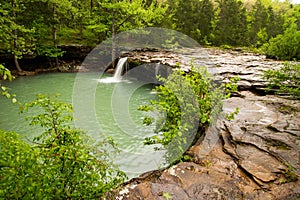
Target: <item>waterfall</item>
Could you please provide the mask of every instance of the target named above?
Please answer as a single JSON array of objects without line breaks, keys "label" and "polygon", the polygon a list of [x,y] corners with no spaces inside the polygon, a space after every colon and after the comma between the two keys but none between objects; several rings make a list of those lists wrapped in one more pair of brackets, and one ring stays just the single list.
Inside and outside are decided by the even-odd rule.
[{"label": "waterfall", "polygon": [[127,61],[127,57],[123,57],[125,58],[120,58],[120,59],[117,64],[113,78],[116,80],[120,80],[122,75],[122,73],[124,69],[124,67]]},{"label": "waterfall", "polygon": [[127,62],[127,57],[123,57],[125,58],[120,58],[115,69],[115,73],[114,73],[113,77],[110,77],[98,80],[99,82],[104,83],[114,83],[121,82],[122,74],[123,71],[125,66],[126,66]]}]

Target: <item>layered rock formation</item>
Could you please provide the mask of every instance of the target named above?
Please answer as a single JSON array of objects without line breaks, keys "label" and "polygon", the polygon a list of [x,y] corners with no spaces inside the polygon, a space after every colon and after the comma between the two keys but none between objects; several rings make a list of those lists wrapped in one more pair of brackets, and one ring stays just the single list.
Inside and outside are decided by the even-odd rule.
[{"label": "layered rock formation", "polygon": [[195,65],[205,65],[220,80],[224,81],[233,76],[238,76],[242,79],[238,82],[239,88],[239,93],[225,101],[223,109],[225,113],[233,112],[237,107],[241,109],[232,122],[221,117],[211,126],[207,130],[205,134],[186,154],[192,157],[191,161],[179,163],[167,169],[146,173],[137,178],[131,180],[122,186],[115,194],[114,199],[176,199],[180,200],[201,199],[294,199],[300,199],[300,101],[285,97],[265,94],[264,90],[266,83],[262,78],[263,71],[270,68],[279,68],[283,62],[268,60],[263,56],[249,53],[211,49],[206,49],[203,55],[203,49],[189,50],[182,54],[151,52],[131,53],[128,58],[135,61],[150,62],[159,62],[173,66],[180,62],[182,68],[188,70],[190,59],[193,58]]}]

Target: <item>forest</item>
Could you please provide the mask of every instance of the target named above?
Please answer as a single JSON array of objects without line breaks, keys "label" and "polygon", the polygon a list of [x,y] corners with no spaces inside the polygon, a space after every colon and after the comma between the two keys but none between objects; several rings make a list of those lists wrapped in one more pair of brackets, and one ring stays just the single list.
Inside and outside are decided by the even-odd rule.
[{"label": "forest", "polygon": [[300,5],[293,4],[289,1],[255,0],[191,0],[187,1],[179,0],[137,0],[131,1],[85,0],[81,1],[77,0],[5,0],[0,2],[0,54],[10,55],[13,60],[18,71],[22,70],[18,60],[25,56],[45,56],[52,59],[55,65],[59,65],[58,60],[64,53],[60,48],[61,45],[82,45],[94,47],[101,42],[123,31],[144,27],[161,27],[179,31],[194,39],[202,45],[209,46],[220,46],[224,48],[238,47],[246,47],[277,59],[290,60],[299,59],[300,51],[299,43],[300,39]]},{"label": "forest", "polygon": [[[12,103],[20,108],[20,113],[28,114],[29,125],[43,127],[42,132],[30,141],[23,139],[21,134],[0,129],[0,199],[114,199],[114,191],[129,178],[115,163],[112,156],[119,153],[118,145],[109,136],[96,144],[86,131],[73,127],[73,105],[63,102],[56,96],[38,94],[36,99],[26,103],[19,102],[18,96],[4,84],[15,79],[13,75],[23,71],[21,60],[27,57],[46,57],[50,62],[52,67],[57,67],[62,64],[61,57],[66,53],[61,46],[83,46],[92,48],[110,38],[114,39],[119,33],[137,28],[152,27],[159,27],[178,31],[192,38],[204,47],[216,47],[220,49],[227,49],[251,51],[277,60],[300,61],[300,4],[293,4],[289,1],[269,0],[104,0],[1,0],[0,8],[0,100],[10,99]],[[164,85],[158,85],[152,90],[158,94],[156,101],[151,100],[148,105],[141,105],[137,110],[150,111],[160,108],[163,113],[167,113],[165,122],[145,117],[143,122],[146,126],[155,123],[159,125],[154,136],[144,138],[146,145],[159,144],[171,153],[182,156],[177,160],[171,160],[170,165],[185,161],[191,161],[191,157],[184,155],[183,145],[190,136],[190,132],[196,130],[196,141],[204,132],[206,127],[215,120],[214,116],[221,113],[223,102],[237,92],[239,77],[233,77],[224,84],[216,85],[205,69],[192,67],[189,73],[179,70],[167,78],[160,78]],[[269,81],[269,88],[275,94],[289,95],[296,102],[300,97],[299,80],[299,64],[295,65],[287,62],[280,70],[266,70],[262,78]],[[278,185],[299,180],[291,165],[284,164],[289,167],[284,173],[288,174]],[[232,113],[226,113],[225,117],[229,122],[240,112],[238,107]],[[183,111],[180,104],[180,100],[190,100]],[[158,195],[169,199],[169,193],[162,193]],[[180,125],[183,114],[188,120]],[[203,167],[208,168],[214,163],[207,162]],[[13,62],[7,63],[1,61],[3,57]],[[37,113],[30,115],[33,109],[39,109]],[[278,130],[269,126],[268,130]],[[165,44],[171,43],[166,39]]]}]

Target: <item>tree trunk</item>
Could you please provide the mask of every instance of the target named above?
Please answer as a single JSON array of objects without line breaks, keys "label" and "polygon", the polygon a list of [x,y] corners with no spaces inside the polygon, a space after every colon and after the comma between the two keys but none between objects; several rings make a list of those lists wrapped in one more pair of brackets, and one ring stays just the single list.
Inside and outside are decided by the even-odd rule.
[{"label": "tree trunk", "polygon": [[90,0],[90,10],[92,14],[93,6],[93,0]]},{"label": "tree trunk", "polygon": [[16,68],[18,72],[22,72],[23,71],[20,66],[16,55],[14,53],[13,58],[14,56],[14,61]]},{"label": "tree trunk", "polygon": [[114,12],[113,10],[112,21],[112,53],[111,51],[112,55],[111,54],[112,58],[112,68],[115,68],[116,64],[115,62],[116,58],[116,46],[115,42],[116,30],[115,19]]},{"label": "tree trunk", "polygon": [[[23,71],[20,67],[16,54],[16,52],[14,51],[16,51],[18,46],[17,41],[17,30],[16,27],[13,31],[13,38],[14,36],[13,43],[13,55],[14,61],[16,68],[18,71],[19,72]],[[12,0],[11,2],[12,10],[12,14],[14,23],[16,24],[16,19],[15,4],[15,0]]]},{"label": "tree trunk", "polygon": [[[55,49],[57,49],[57,33],[55,17],[56,15],[56,5],[54,2],[53,7],[53,23],[54,23],[52,28],[52,32],[53,42]],[[58,58],[56,55],[55,60],[55,66],[58,67],[59,65]]]}]

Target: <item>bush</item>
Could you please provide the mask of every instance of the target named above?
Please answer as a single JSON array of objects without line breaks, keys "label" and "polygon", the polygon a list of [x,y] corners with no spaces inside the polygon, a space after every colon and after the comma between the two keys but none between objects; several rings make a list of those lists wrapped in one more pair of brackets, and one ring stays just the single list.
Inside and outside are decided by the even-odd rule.
[{"label": "bush", "polygon": [[296,98],[300,98],[300,64],[297,64],[285,63],[283,67],[282,67],[278,70],[269,70],[265,71],[264,76],[265,79],[269,81],[268,90],[275,90],[277,94],[281,93],[285,94],[289,94]]},{"label": "bush", "polygon": [[34,138],[32,146],[25,142],[15,133],[1,131],[0,140],[1,154],[0,183],[1,183],[0,194],[0,199],[95,199],[109,191],[125,180],[125,174],[119,170],[113,165],[107,151],[114,149],[110,147],[116,146],[111,139],[107,139],[97,146],[93,146],[85,133],[81,130],[75,129],[70,126],[72,106],[56,99],[52,100],[49,96],[39,95],[35,101],[25,104],[22,110],[26,111],[32,107],[36,107],[40,109],[40,114],[31,117],[31,125],[41,125],[45,130],[42,134]]},{"label": "bush", "polygon": [[1,81],[3,80],[6,81],[4,80],[12,81],[15,77],[11,74],[10,70],[9,70],[6,68],[1,64],[0,65],[0,89],[1,95],[9,99],[10,97],[13,103],[17,103],[16,96],[15,94],[11,94],[8,90],[8,88],[2,85]]},{"label": "bush", "polygon": [[[144,105],[139,107],[139,110],[148,111],[158,111],[160,114],[156,121],[150,117],[144,117],[144,124],[148,125],[155,122],[156,125],[155,134],[151,137],[146,138],[145,144],[161,144],[163,148],[167,150],[167,160],[169,163],[178,159],[190,146],[192,144],[197,140],[203,131],[213,120],[216,115],[220,113],[222,106],[222,100],[226,98],[223,91],[222,87],[215,84],[207,72],[205,68],[193,68],[191,72],[187,73],[180,70],[175,70],[167,79],[161,78],[161,81],[165,84],[158,86],[154,89],[158,95],[157,100],[150,101],[150,105]],[[226,87],[229,90],[238,88],[235,87]]]},{"label": "bush", "polygon": [[300,58],[300,31],[297,30],[297,26],[296,24],[292,24],[284,33],[285,34],[280,34],[270,40],[269,42],[270,43],[263,46],[268,57],[275,58],[283,60],[299,60]]}]

